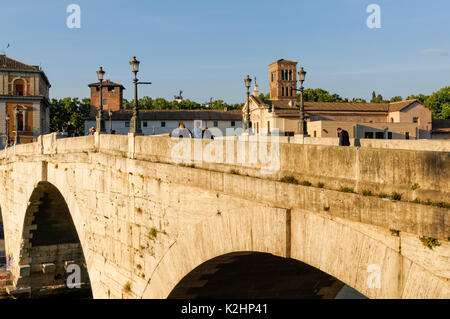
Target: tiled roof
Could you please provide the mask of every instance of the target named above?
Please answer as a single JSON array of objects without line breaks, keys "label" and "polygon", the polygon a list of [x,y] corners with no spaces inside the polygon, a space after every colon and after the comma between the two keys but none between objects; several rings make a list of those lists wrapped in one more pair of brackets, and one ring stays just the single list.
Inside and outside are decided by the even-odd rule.
[{"label": "tiled roof", "polygon": [[[121,88],[125,89],[122,84],[113,82],[109,80],[105,80],[107,81],[102,82],[102,86],[106,87],[110,86],[117,87],[123,87]],[[98,87],[100,84],[100,82],[95,82],[97,83],[92,83],[87,86],[91,87]]]},{"label": "tiled roof", "polygon": [[[419,101],[415,100],[408,100],[394,103],[368,103],[346,102],[306,102],[304,103],[306,111],[315,112],[327,111],[328,112],[383,112],[385,113],[399,111]],[[253,97],[256,103],[261,106],[275,106],[275,111],[279,110],[282,111],[291,111],[295,112],[297,108],[291,107],[289,104],[290,100],[273,100],[264,102],[257,98]]]},{"label": "tiled roof", "polygon": [[288,63],[295,63],[297,64],[298,62],[290,60],[284,59],[281,59],[277,60],[277,61],[270,64],[271,65],[277,63],[283,62]]},{"label": "tiled roof", "polygon": [[400,111],[414,103],[418,102],[418,100],[414,99],[410,100],[408,100],[397,102],[395,102],[389,103],[389,111],[392,112]]},{"label": "tiled roof", "polygon": [[[149,121],[154,120],[158,121],[173,120],[223,120],[238,121],[242,120],[242,111],[238,110],[229,111],[211,110],[139,110],[140,120],[147,120]],[[112,113],[112,120],[119,121],[127,121],[131,119],[132,115],[132,110],[120,110]],[[91,113],[89,119],[94,120],[97,110],[95,107],[91,107]],[[104,118],[109,120],[108,112],[104,109]]]},{"label": "tiled roof", "polygon": [[10,58],[5,55],[0,55],[0,69],[16,70],[21,71],[40,71],[40,68],[36,66],[31,66],[20,62]]},{"label": "tiled roof", "polygon": [[40,67],[28,65],[15,60],[10,58],[5,55],[0,55],[0,70],[11,70],[23,72],[37,72],[41,73],[42,76],[49,86],[51,86],[49,81],[47,77]]}]

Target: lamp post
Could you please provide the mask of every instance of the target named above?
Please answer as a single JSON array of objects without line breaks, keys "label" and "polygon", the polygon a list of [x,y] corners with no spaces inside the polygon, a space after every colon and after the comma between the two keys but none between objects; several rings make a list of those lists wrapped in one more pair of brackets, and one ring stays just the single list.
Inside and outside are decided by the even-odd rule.
[{"label": "lamp post", "polygon": [[298,129],[298,134],[302,135],[306,138],[308,136],[306,124],[305,120],[304,103],[304,99],[303,95],[304,91],[303,83],[305,80],[306,74],[306,70],[305,72],[302,66],[301,69],[299,73],[298,72],[300,84],[300,115]]},{"label": "lamp post", "polygon": [[6,121],[6,147],[10,146],[9,145],[10,136],[9,135],[9,123],[10,119],[9,115],[6,115],[5,119]]},{"label": "lamp post", "polygon": [[102,83],[104,79],[105,72],[103,70],[101,66],[97,72],[98,79],[100,83],[99,87],[100,93],[100,105],[97,113],[96,120],[96,126],[97,132],[105,132],[105,127],[103,119],[103,107],[102,88]]},{"label": "lamp post", "polygon": [[150,82],[140,82],[137,78],[137,74],[139,70],[140,61],[137,60],[135,56],[134,56],[132,60],[129,62],[133,73],[134,73],[134,103],[133,114],[130,125],[130,129],[129,133],[131,133],[137,135],[142,135],[142,131],[140,123],[139,115],[138,96],[138,84],[153,84]]},{"label": "lamp post", "polygon": [[109,134],[112,134],[112,113],[111,109],[108,110],[109,120]]},{"label": "lamp post", "polygon": [[249,90],[251,85],[252,79],[251,79],[248,74],[247,76],[244,80],[245,85],[247,89],[247,108],[244,117],[244,132],[248,134],[249,134],[250,122],[250,111],[249,98],[250,94]]},{"label": "lamp post", "polygon": [[18,133],[18,127],[19,117],[19,113],[21,109],[19,107],[15,107],[14,111],[15,113],[15,136],[14,145],[20,144],[20,137]]}]

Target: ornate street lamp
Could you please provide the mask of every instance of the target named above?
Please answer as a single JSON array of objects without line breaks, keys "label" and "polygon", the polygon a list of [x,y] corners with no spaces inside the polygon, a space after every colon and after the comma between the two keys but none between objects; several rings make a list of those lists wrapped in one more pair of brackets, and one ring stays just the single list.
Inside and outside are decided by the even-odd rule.
[{"label": "ornate street lamp", "polygon": [[9,126],[10,116],[8,115],[7,114],[5,118],[6,122],[6,147],[10,146],[9,145],[10,140],[9,131]]},{"label": "ornate street lamp", "polygon": [[306,75],[307,72],[305,72],[302,66],[301,69],[299,73],[300,89],[300,116],[299,123],[298,132],[305,137],[307,137],[308,136],[305,118],[304,105],[304,91],[303,82],[305,81]]},{"label": "ornate street lamp", "polygon": [[103,70],[101,66],[97,72],[98,79],[100,83],[99,87],[100,93],[100,105],[97,113],[96,120],[96,126],[97,132],[105,132],[105,127],[103,117],[103,106],[102,87],[103,89],[102,83],[104,79],[105,72]]},{"label": "ornate street lamp", "polygon": [[[20,144],[20,137],[18,131],[19,127],[18,127],[20,111],[21,112],[25,111],[20,106],[16,106],[14,107],[15,125],[15,134],[14,145],[16,145]],[[23,125],[25,125],[24,123]]]},{"label": "ornate street lamp", "polygon": [[132,60],[129,62],[133,73],[134,73],[134,103],[133,114],[130,125],[130,130],[129,132],[134,134],[137,135],[142,135],[142,131],[140,123],[139,115],[138,96],[138,89],[137,91],[138,84],[153,84],[150,82],[139,82],[137,78],[137,74],[139,70],[140,61],[137,60],[135,56],[134,56]]},{"label": "ornate street lamp", "polygon": [[247,107],[246,112],[244,116],[244,133],[245,131],[248,135],[249,134],[250,122],[250,109],[249,100],[250,92],[249,92],[252,80],[249,76],[248,74],[247,76],[244,80],[245,85],[247,89]]}]

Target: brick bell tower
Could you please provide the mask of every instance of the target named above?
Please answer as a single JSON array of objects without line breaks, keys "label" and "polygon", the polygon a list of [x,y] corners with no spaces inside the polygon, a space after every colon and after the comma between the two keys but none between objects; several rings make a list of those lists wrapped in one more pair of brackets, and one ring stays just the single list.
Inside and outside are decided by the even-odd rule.
[{"label": "brick bell tower", "polygon": [[295,90],[291,92],[291,88],[296,89],[297,87],[297,62],[283,59],[281,59],[269,65],[270,79],[270,100],[289,100],[296,99],[297,93]]},{"label": "brick bell tower", "polygon": [[[122,101],[123,99],[123,90],[125,89],[122,84],[113,82],[109,80],[107,80],[102,83],[102,87],[103,109],[105,110],[118,111],[123,109]],[[98,109],[100,106],[100,97],[99,82],[88,85],[91,91],[91,105]]]}]

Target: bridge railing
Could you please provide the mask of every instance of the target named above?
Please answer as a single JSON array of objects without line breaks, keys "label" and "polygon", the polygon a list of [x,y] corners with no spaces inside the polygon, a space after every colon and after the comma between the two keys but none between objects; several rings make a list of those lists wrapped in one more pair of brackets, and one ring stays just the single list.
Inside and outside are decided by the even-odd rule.
[{"label": "bridge railing", "polygon": [[97,134],[85,137],[59,139],[53,134],[40,137],[36,143],[20,145],[3,150],[1,158],[11,158],[15,155],[52,154],[94,151],[127,158],[186,166],[209,170],[276,180],[287,178],[315,186],[323,184],[327,188],[339,190],[343,189],[360,193],[367,191],[377,194],[391,195],[395,192],[401,194],[403,199],[413,200],[418,198],[424,201],[429,200],[436,202],[448,202],[450,197],[450,152],[419,151],[362,147],[345,147],[287,143],[282,140],[268,138],[230,137],[212,140],[190,139],[173,139],[167,136],[144,136]]}]

